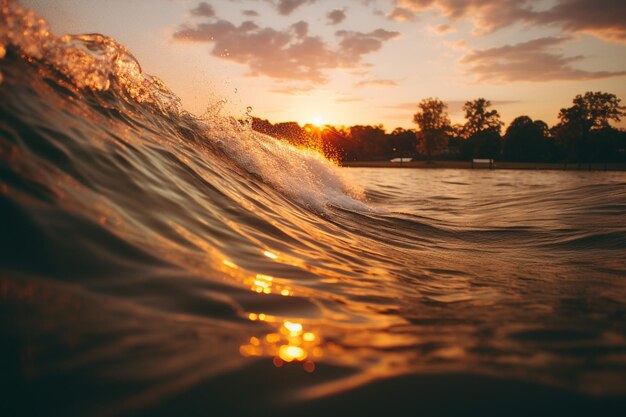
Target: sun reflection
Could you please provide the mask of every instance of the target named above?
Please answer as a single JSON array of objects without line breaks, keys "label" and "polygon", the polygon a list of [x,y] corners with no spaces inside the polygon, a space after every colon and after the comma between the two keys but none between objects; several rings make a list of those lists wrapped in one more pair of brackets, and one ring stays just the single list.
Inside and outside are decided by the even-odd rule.
[{"label": "sun reflection", "polygon": [[290,333],[291,335],[296,336],[302,332],[302,325],[299,323],[295,323],[287,321],[285,321],[283,325]]},{"label": "sun reflection", "polygon": [[279,294],[283,296],[288,296],[292,295],[292,291],[290,287],[274,282],[274,277],[267,275],[261,274],[257,274],[256,276],[246,279],[245,283],[250,286],[250,289],[255,292],[261,294],[270,294],[275,293]]},{"label": "sun reflection", "polygon": [[[282,320],[282,324],[276,316],[269,316],[264,313],[249,312],[246,317],[251,321],[260,321],[268,323],[274,326],[281,326],[275,331],[267,334],[261,338],[254,336],[250,337],[248,341],[240,346],[240,355],[247,357],[272,356],[275,367],[280,367],[287,363],[295,362],[302,363],[305,372],[313,372],[315,368],[315,361],[322,357],[321,338],[315,329],[306,329],[302,323],[291,320]],[[279,278],[265,274],[258,274],[251,276],[246,276],[245,272],[236,263],[222,257],[222,264],[231,276],[243,277],[243,281],[254,293],[270,295],[274,293],[283,296],[290,296],[294,293],[290,287],[281,283]],[[278,259],[278,255],[270,251],[264,251],[263,255],[271,259]]]},{"label": "sun reflection", "polygon": [[[305,331],[303,324],[297,322],[285,320],[277,331],[266,334],[263,338],[252,337],[244,344],[240,346],[240,351],[241,355],[246,357],[267,356],[273,356],[273,364],[277,367],[282,367],[284,363],[301,362],[306,372],[313,372],[315,369],[315,361],[322,357],[323,353],[321,346],[321,339],[315,330],[310,329]],[[260,319],[256,313],[250,313],[249,317],[252,320]]]},{"label": "sun reflection", "polygon": [[[226,258],[221,258],[221,264],[224,266],[220,269],[229,275],[229,276],[246,285],[253,291],[260,294],[270,294],[274,293],[283,296],[289,296],[293,295],[293,291],[291,287],[280,282],[281,280],[269,275],[263,274],[250,275],[245,269],[238,266],[237,264]],[[278,257],[274,253],[267,251],[264,256],[273,257]]]},{"label": "sun reflection", "polygon": [[263,313],[258,314],[254,313],[250,313],[248,316],[248,317],[251,321],[255,321],[257,320],[262,321],[266,321],[268,317]]},{"label": "sun reflection", "polygon": [[238,265],[237,265],[231,261],[227,259],[223,259],[222,263],[230,268],[234,269],[238,269]]}]

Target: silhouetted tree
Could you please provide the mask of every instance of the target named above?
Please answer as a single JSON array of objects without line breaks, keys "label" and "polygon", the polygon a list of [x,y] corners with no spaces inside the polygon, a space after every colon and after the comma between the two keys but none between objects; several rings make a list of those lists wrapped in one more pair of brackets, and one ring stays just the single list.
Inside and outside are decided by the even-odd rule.
[{"label": "silhouetted tree", "polygon": [[419,132],[409,129],[397,128],[387,135],[382,125],[367,126],[337,127],[327,125],[322,128],[311,125],[300,126],[295,122],[289,122],[273,124],[266,120],[254,118],[251,124],[253,129],[296,145],[319,150],[332,159],[339,161],[353,161],[382,160],[394,156],[413,157],[417,149],[428,157],[467,159],[475,157],[496,159],[502,154],[507,160],[520,162],[562,160],[595,162],[626,162],[626,132],[612,127],[610,121],[620,121],[621,117],[626,116],[626,110],[614,94],[589,92],[575,97],[572,106],[561,110],[558,123],[549,131],[545,122],[525,116],[516,117],[507,129],[503,141],[500,133],[503,124],[497,111],[488,109],[492,104],[483,98],[466,102],[464,108],[466,119],[465,125],[450,125],[445,103],[438,99],[426,98],[419,103],[419,110],[412,119],[420,128]]},{"label": "silhouetted tree", "polygon": [[466,137],[470,137],[475,134],[487,130],[492,130],[500,134],[503,124],[500,119],[500,116],[497,110],[487,110],[491,105],[491,101],[480,98],[473,101],[469,101],[464,104],[463,108],[466,120],[464,127]]},{"label": "silhouetted tree", "polygon": [[[583,162],[591,162],[592,153],[592,145],[591,141],[595,131],[604,131],[604,137],[612,128],[609,123],[611,120],[619,122],[626,113],[626,108],[620,105],[621,100],[611,93],[599,92],[587,92],[583,95],[578,95],[574,98],[572,107],[560,109],[559,118],[559,123],[552,128],[553,134],[563,150],[565,158],[569,160],[575,159],[579,164]],[[614,131],[616,138],[618,134]]]},{"label": "silhouetted tree", "polygon": [[447,150],[448,144],[450,125],[450,120],[447,113],[447,105],[439,99],[433,98],[425,98],[418,104],[419,110],[413,117],[413,121],[419,126],[420,130],[417,135],[417,145],[419,152],[425,154],[429,160],[432,155],[444,153]]},{"label": "silhouetted tree", "polygon": [[590,132],[590,142],[589,157],[590,161],[603,162],[626,162],[626,132],[609,126],[604,128],[595,129]]},{"label": "silhouetted tree", "polygon": [[413,157],[415,154],[416,144],[417,140],[415,131],[398,127],[399,128],[394,129],[391,134],[387,135],[392,154],[393,157],[395,153],[405,157]]},{"label": "silhouetted tree", "polygon": [[497,159],[500,154],[502,146],[502,139],[499,133],[494,130],[488,129],[476,133],[469,138],[465,140],[463,145],[465,155],[470,155],[471,158],[482,158]]},{"label": "silhouetted tree", "polygon": [[511,122],[506,131],[503,142],[503,159],[510,161],[531,162],[529,161],[545,162],[549,161],[553,154],[553,140],[549,138],[548,125],[544,122],[540,120],[533,121],[529,116],[519,116]]},{"label": "silhouetted tree", "polygon": [[389,153],[389,144],[386,140],[386,137],[383,125],[367,126],[358,125],[350,127],[350,135],[353,140],[358,143],[357,157],[359,160],[378,159],[386,158]]},{"label": "silhouetted tree", "polygon": [[497,110],[487,110],[491,106],[491,102],[482,98],[466,102],[463,108],[466,120],[463,131],[464,135],[467,139],[462,146],[461,154],[466,158],[476,157],[496,159],[500,153],[502,142],[500,134],[503,123]]}]

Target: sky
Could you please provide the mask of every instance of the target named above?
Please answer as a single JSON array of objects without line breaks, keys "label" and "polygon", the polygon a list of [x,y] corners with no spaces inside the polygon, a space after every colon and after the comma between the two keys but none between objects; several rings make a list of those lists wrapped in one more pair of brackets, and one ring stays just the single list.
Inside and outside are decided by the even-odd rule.
[{"label": "sky", "polygon": [[[220,112],[241,116],[251,107],[251,114],[274,122],[287,121],[326,123],[336,125],[383,124],[388,131],[396,127],[415,128],[412,119],[421,99],[434,96],[448,103],[450,117],[454,123],[463,123],[462,104],[480,97],[490,100],[507,124],[520,114],[555,124],[560,109],[569,106],[575,95],[590,91],[607,91],[626,101],[626,0],[187,0],[22,0],[22,4],[31,8],[50,23],[53,33],[103,33],[125,45],[140,62],[145,72],[159,77],[182,98],[183,106],[193,113]],[[617,125],[626,128],[626,120]]]}]

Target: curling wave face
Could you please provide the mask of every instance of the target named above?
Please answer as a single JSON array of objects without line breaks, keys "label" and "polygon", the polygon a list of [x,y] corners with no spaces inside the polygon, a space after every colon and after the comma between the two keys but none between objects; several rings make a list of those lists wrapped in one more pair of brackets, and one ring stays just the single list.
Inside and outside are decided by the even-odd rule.
[{"label": "curling wave face", "polygon": [[[2,1],[0,33],[0,215],[2,222],[0,265],[1,358],[6,358],[8,406],[23,415],[113,415],[143,413],[201,415],[208,406],[246,415],[259,409],[278,413],[393,377],[467,372],[603,396],[625,395],[626,337],[623,251],[626,247],[626,180],[623,174],[529,174],[527,182],[517,182],[515,174],[448,171],[343,171],[313,150],[299,149],[251,131],[245,119],[215,116],[200,118],[182,111],[179,99],[158,78],[145,74],[129,52],[113,40],[99,34],[55,37],[44,21],[14,2]],[[27,396],[37,396],[37,402],[22,401]]]}]

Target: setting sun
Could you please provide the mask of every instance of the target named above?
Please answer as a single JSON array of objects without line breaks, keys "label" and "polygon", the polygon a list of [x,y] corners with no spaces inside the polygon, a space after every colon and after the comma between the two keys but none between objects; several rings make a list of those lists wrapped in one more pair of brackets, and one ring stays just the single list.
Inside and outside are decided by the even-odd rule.
[{"label": "setting sun", "polygon": [[324,125],[325,124],[324,119],[320,116],[313,116],[311,119],[311,124],[315,126],[320,127]]}]

